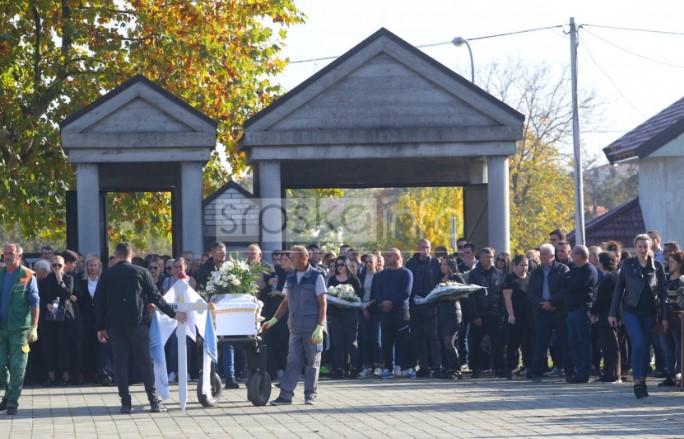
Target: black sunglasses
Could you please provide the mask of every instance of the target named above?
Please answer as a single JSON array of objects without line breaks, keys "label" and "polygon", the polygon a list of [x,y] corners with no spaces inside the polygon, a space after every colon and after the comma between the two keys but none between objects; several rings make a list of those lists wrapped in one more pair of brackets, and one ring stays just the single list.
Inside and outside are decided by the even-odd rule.
[{"label": "black sunglasses", "polygon": [[51,267],[56,268],[60,268],[64,266],[62,264],[58,264],[56,263],[51,265],[53,266]]}]

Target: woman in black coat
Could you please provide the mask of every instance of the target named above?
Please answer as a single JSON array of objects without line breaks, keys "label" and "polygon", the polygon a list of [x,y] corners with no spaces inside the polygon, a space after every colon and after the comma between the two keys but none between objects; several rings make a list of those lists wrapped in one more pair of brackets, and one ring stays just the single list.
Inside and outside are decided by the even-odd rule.
[{"label": "woman in black coat", "polygon": [[[451,379],[456,378],[461,379],[460,364],[459,354],[456,347],[455,342],[456,335],[462,323],[462,313],[460,300],[447,300],[438,302],[437,309],[438,331],[442,345],[442,357],[444,364],[444,369],[441,375],[442,378]],[[458,274],[458,266],[457,259],[451,256],[441,259],[440,268],[442,275],[440,282],[445,282],[452,281],[464,284],[465,282],[462,276]]]},{"label": "woman in black coat", "polygon": [[72,377],[78,380],[80,376],[81,346],[82,330],[79,314],[78,301],[79,297],[74,291],[74,278],[69,274],[64,272],[64,259],[60,256],[55,256],[52,261],[52,272],[46,277],[44,291],[40,291],[41,297],[41,320],[43,340],[41,344],[43,357],[48,376],[47,386],[55,384],[57,379],[57,372],[61,372],[61,379],[60,384],[67,384],[72,381]]},{"label": "woman in black coat", "polygon": [[[328,309],[328,325],[333,352],[333,363],[334,367],[333,378],[341,378],[345,376],[354,378],[358,377],[358,309],[352,308],[344,308],[329,304]],[[332,287],[345,284],[351,285],[360,300],[362,296],[362,286],[357,276],[353,273],[349,259],[342,256],[335,260],[335,273],[328,281],[328,286]]]}]

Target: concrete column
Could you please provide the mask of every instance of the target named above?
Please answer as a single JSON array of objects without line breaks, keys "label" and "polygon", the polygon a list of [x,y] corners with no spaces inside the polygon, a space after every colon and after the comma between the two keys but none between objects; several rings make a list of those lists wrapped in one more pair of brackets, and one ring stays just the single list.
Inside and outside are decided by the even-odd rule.
[{"label": "concrete column", "polygon": [[203,251],[203,234],[202,209],[203,191],[202,164],[193,162],[183,162],[181,165],[181,186],[180,197],[182,233],[181,239],[182,251],[191,251],[196,255],[201,255]]},{"label": "concrete column", "polygon": [[284,226],[285,220],[282,201],[282,191],[281,170],[279,161],[260,161],[258,174],[261,203],[261,219],[260,223],[261,231],[261,242],[262,250],[266,253],[276,250],[282,250]]},{"label": "concrete column", "polygon": [[77,194],[77,199],[78,251],[85,255],[92,255],[101,256],[101,236],[102,224],[99,188],[99,173],[97,164],[76,164]]},{"label": "concrete column", "polygon": [[497,252],[510,252],[510,216],[509,193],[509,175],[508,158],[505,156],[493,156],[488,158],[487,163],[487,171],[488,183],[487,187],[489,244],[495,248]]}]

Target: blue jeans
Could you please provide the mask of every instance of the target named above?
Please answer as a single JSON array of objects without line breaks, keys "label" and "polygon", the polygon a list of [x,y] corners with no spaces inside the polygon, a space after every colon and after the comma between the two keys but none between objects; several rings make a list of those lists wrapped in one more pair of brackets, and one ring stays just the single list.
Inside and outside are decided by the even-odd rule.
[{"label": "blue jeans", "polygon": [[591,327],[587,315],[587,307],[582,307],[580,309],[568,312],[567,320],[568,334],[568,350],[572,358],[574,365],[574,376],[582,378],[588,378],[591,373]]},{"label": "blue jeans", "polygon": [[649,360],[651,339],[651,329],[655,320],[655,316],[651,315],[639,315],[623,310],[623,322],[629,338],[631,346],[631,363],[633,379],[638,380],[646,377],[647,373],[646,369],[649,364]]},{"label": "blue jeans", "polygon": [[558,351],[562,356],[560,364],[554,364],[554,367],[560,367],[564,369],[566,375],[572,373],[571,359],[567,351],[567,327],[565,315],[549,311],[539,310],[536,316],[535,327],[533,363],[531,372],[533,376],[541,376],[546,369],[547,355],[553,332],[555,331],[557,337]]},{"label": "blue jeans", "polygon": [[234,346],[230,344],[222,344],[222,363],[224,375],[224,380],[235,380],[235,360],[234,362],[235,355]]}]

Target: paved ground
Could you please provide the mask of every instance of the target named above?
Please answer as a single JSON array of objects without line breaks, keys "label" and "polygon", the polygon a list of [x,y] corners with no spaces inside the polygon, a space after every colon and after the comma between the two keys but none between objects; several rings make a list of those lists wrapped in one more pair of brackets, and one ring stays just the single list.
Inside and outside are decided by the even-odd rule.
[{"label": "paved ground", "polygon": [[146,397],[141,386],[132,387],[138,411],[135,415],[119,415],[116,389],[112,387],[33,388],[25,391],[19,416],[13,419],[0,414],[0,438],[107,438],[122,437],[129,439],[143,436],[147,439],[167,437],[180,438],[252,438],[338,437],[349,438],[409,437],[542,438],[579,436],[586,437],[684,437],[684,393],[651,387],[651,397],[642,401],[634,400],[630,384],[604,384],[568,385],[557,380],[536,384],[520,380],[487,379],[473,380],[467,378],[461,381],[421,380],[404,380],[325,381],[321,383],[318,406],[303,406],[300,393],[295,405],[283,407],[253,407],[247,402],[245,389],[224,392],[224,398],[219,408],[204,409],[192,399],[185,415],[181,413],[174,401],[168,403],[169,413],[154,415],[141,411]]}]

